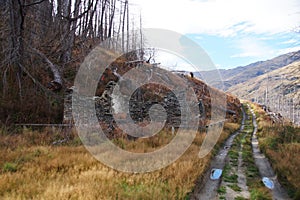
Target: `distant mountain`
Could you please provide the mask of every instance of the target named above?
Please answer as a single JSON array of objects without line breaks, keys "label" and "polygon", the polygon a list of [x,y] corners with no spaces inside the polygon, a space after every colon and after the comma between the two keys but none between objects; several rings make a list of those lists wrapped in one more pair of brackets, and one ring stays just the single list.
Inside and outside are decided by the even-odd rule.
[{"label": "distant mountain", "polygon": [[[251,79],[262,75],[290,64],[296,61],[300,61],[300,51],[289,53],[274,58],[266,61],[261,61],[250,64],[246,66],[243,66],[232,69],[224,70],[225,69],[208,71],[203,71],[199,73],[194,74],[201,79],[205,80],[208,84],[219,89],[226,91],[232,87],[238,84],[243,83]],[[215,80],[216,73],[220,73],[224,83]]]},{"label": "distant mountain", "polygon": [[238,96],[238,97],[242,99],[246,99],[266,105],[271,108],[274,112],[278,112],[287,118],[299,124],[300,122],[300,60],[291,64],[276,70],[272,71],[231,87],[228,92]]}]

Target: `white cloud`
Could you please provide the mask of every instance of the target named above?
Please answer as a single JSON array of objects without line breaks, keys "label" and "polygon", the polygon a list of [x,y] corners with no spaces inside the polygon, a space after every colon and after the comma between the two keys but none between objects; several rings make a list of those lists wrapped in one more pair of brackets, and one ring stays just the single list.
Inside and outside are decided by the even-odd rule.
[{"label": "white cloud", "polygon": [[286,48],[278,50],[278,55],[285,54],[291,52],[299,51],[300,50],[300,46],[295,46],[297,47]]},{"label": "white cloud", "polygon": [[[148,28],[161,28],[176,31],[183,34],[194,33],[199,35],[193,38],[202,42],[205,38],[200,34],[211,35],[215,35],[223,37],[230,37],[228,41],[232,45],[221,48],[225,51],[227,50],[233,54],[230,60],[234,61],[245,60],[253,61],[254,60],[265,60],[292,51],[299,50],[298,46],[278,50],[282,46],[295,46],[300,44],[300,43],[293,43],[297,38],[291,37],[288,33],[291,31],[299,30],[300,26],[300,0],[200,0],[129,0],[134,5],[129,9],[139,15],[141,12],[143,20],[143,27]],[[185,69],[188,71],[194,71],[185,61],[164,55],[158,57],[157,60],[169,68],[174,69]],[[222,58],[218,58],[217,62],[223,65]],[[282,38],[276,42],[276,38]],[[212,56],[212,50],[209,55]],[[225,61],[227,63],[232,61]],[[283,39],[287,40],[283,42]]]},{"label": "white cloud", "polygon": [[140,6],[143,19],[143,23],[144,27],[159,28],[163,28],[172,30],[183,33],[196,33],[217,34],[225,37],[234,35],[240,31],[252,33],[278,33],[291,30],[299,25],[299,16],[300,2],[297,0],[236,0],[206,0],[204,1],[190,0],[131,0],[135,6],[137,4]]},{"label": "white cloud", "polygon": [[259,60],[263,60],[275,57],[279,55],[285,54],[291,52],[299,51],[300,50],[300,46],[291,47],[287,48],[279,49],[275,49],[269,46],[261,41],[254,38],[245,38],[236,42],[235,45],[236,48],[239,49],[240,53],[231,56],[231,58],[245,58],[247,57],[251,58],[255,58]]},{"label": "white cloud", "polygon": [[180,57],[170,52],[160,50],[156,50],[156,55],[155,59],[161,63],[161,67],[166,69],[169,70],[177,70],[192,71],[196,71],[200,70],[198,68],[194,68],[192,64]]},{"label": "white cloud", "polygon": [[280,43],[283,44],[295,44],[299,43],[299,41],[295,39],[291,39],[283,42]]},{"label": "white cloud", "polygon": [[219,64],[215,64],[216,68],[218,69],[222,67],[223,66]]},{"label": "white cloud", "polygon": [[231,58],[252,57],[255,57],[259,59],[261,59],[269,57],[274,55],[274,50],[270,47],[268,46],[264,43],[254,38],[244,38],[239,40],[234,44],[235,48],[236,48],[240,50],[240,53],[238,54],[232,55]]}]

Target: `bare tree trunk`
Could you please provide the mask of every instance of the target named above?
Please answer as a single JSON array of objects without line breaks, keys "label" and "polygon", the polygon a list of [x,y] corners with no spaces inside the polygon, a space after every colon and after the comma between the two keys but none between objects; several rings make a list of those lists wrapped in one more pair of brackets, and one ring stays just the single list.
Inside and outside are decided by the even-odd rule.
[{"label": "bare tree trunk", "polygon": [[[132,42],[131,40],[132,47],[131,45],[132,49],[136,50],[137,49],[136,42],[137,44],[136,32],[133,28],[132,30],[132,34],[131,32],[132,36]],[[135,27],[134,20],[132,20],[132,27]],[[138,54],[138,50],[136,53]]]},{"label": "bare tree trunk", "polygon": [[127,48],[126,50],[128,53],[129,49],[129,42],[130,44],[129,37],[129,9],[128,0],[126,0],[127,4]]},{"label": "bare tree trunk", "polygon": [[92,37],[97,38],[98,34],[98,26],[99,18],[98,20],[99,16],[98,7],[97,5],[95,15],[94,26],[93,24],[94,30],[94,36]]},{"label": "bare tree trunk", "polygon": [[21,0],[15,1],[16,0],[11,0],[10,3],[10,20],[9,18],[10,29],[11,33],[10,34],[11,45],[10,46],[12,51],[10,56],[13,62],[18,64],[20,62],[21,58],[23,55],[23,42],[24,24],[24,20],[25,16],[24,11],[22,7],[22,3]]},{"label": "bare tree trunk", "polygon": [[82,35],[83,31],[81,30],[83,30],[84,18],[80,18],[79,24],[78,27],[79,25],[78,34],[81,35]]},{"label": "bare tree trunk", "polygon": [[122,23],[121,24],[122,20],[122,5],[120,5],[119,21],[119,24],[117,32],[117,44],[118,44],[121,31],[121,27]]},{"label": "bare tree trunk", "polygon": [[[87,34],[93,38],[94,34],[94,30],[93,21],[95,12],[97,7],[98,1],[99,0],[96,0],[94,7],[95,8],[90,11],[89,22],[87,33]],[[92,5],[94,2],[95,1],[92,1]]]},{"label": "bare tree trunk", "polygon": [[113,26],[113,21],[115,13],[116,4],[116,0],[113,0],[112,2],[111,9],[111,13],[109,23],[109,24],[108,38],[111,38],[112,34]]},{"label": "bare tree trunk", "polygon": [[143,40],[142,24],[142,17],[140,13],[140,60],[143,60],[144,59],[144,55],[145,53],[143,47],[144,49],[143,42],[144,38]]},{"label": "bare tree trunk", "polygon": [[103,33],[104,28],[103,25],[104,21],[104,17],[105,11],[107,0],[103,0],[102,5],[101,15],[100,24],[100,28],[99,26],[100,30],[100,38],[102,42],[104,39],[104,31]]},{"label": "bare tree trunk", "polygon": [[[89,11],[88,11],[85,17],[84,24],[83,33],[82,37],[85,39],[86,39],[88,31],[89,22],[89,18],[90,14],[89,16]],[[88,1],[88,6],[86,8],[87,11],[88,9],[89,4],[90,6],[93,2],[93,0],[92,1],[91,3],[91,0]]]},{"label": "bare tree trunk", "polygon": [[[68,51],[71,53],[69,53],[70,55],[70,59],[72,56],[72,50],[74,46],[75,41],[75,37],[78,21],[78,19],[76,19],[71,22],[71,27],[69,39],[70,40],[68,45],[67,46]],[[74,7],[74,11],[73,18],[75,18],[79,15],[81,0],[76,0],[75,3]]]},{"label": "bare tree trunk", "polygon": [[[62,48],[61,61],[62,63],[66,63],[70,61],[71,59],[71,54],[72,42],[70,37],[71,27],[71,21],[64,18],[62,18],[61,20],[62,40],[61,38],[62,44]],[[63,0],[62,7],[62,14],[64,17],[66,16],[70,18],[71,10],[71,0]]]},{"label": "bare tree trunk", "polygon": [[23,63],[24,53],[24,46],[23,42],[24,32],[24,28],[25,12],[23,8],[23,3],[25,3],[21,0],[15,1],[16,0],[12,0],[10,1],[9,2],[9,8],[10,16],[9,20],[10,32],[10,56],[9,60],[10,64],[14,69],[16,73],[16,77],[19,89],[19,95],[21,100],[22,98],[22,85],[20,77],[20,75],[22,72],[20,67],[18,66]]},{"label": "bare tree trunk", "polygon": [[126,17],[125,19],[127,7],[128,1],[126,0],[125,2],[123,15],[122,28],[122,51],[125,51],[125,25]]},{"label": "bare tree trunk", "polygon": [[105,12],[105,16],[104,29],[104,39],[106,40],[107,39],[108,25],[108,16],[107,12]]}]

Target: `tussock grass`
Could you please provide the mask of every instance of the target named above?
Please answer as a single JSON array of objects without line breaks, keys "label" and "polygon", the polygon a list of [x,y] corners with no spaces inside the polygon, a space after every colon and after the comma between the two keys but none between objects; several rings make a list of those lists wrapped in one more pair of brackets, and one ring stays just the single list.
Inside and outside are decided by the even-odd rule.
[{"label": "tussock grass", "polygon": [[[191,193],[197,179],[209,165],[210,160],[213,154],[211,153],[203,159],[198,158],[199,150],[205,135],[204,133],[197,135],[193,143],[179,160],[165,168],[151,173],[138,174],[124,173],[116,171],[104,165],[93,158],[85,148],[78,142],[78,138],[75,133],[67,134],[62,131],[45,129],[47,130],[40,131],[25,130],[20,132],[8,134],[4,133],[0,133],[0,165],[1,169],[0,176],[0,199],[92,199],[185,199]],[[154,145],[149,141],[143,143],[138,141],[128,141],[122,140],[124,147],[133,151],[152,151],[156,145],[160,145],[164,142],[159,142]],[[238,124],[227,123],[221,136],[218,142],[219,146],[232,133],[239,128]],[[51,143],[69,136],[69,142],[54,146]],[[168,135],[162,137],[168,139]]]}]

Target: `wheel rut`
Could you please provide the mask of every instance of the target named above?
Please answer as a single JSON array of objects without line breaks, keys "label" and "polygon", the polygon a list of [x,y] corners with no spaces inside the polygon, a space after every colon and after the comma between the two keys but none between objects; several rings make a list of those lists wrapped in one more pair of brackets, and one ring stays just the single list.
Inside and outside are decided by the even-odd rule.
[{"label": "wheel rut", "polygon": [[[270,163],[263,153],[260,152],[257,135],[257,127],[256,116],[253,110],[247,104],[249,117],[244,108],[242,109],[243,117],[240,130],[231,135],[226,141],[223,147],[213,159],[208,170],[204,174],[199,182],[196,186],[190,199],[212,200],[221,199],[233,200],[234,199],[251,199],[252,197],[250,191],[255,190],[251,184],[248,188],[247,182],[250,176],[255,176],[249,181],[257,180],[256,183],[262,185],[258,187],[264,187],[262,183],[265,177],[273,183],[273,188],[269,189],[265,189],[273,200],[286,200],[290,199],[285,191],[278,181],[277,177],[272,168]],[[218,179],[212,180],[211,175],[213,169],[222,169],[222,176]],[[254,172],[256,168],[257,173]]]},{"label": "wheel rut", "polygon": [[[234,199],[239,198],[246,199],[250,199],[250,193],[248,189],[246,175],[246,170],[244,166],[243,155],[242,151],[243,149],[243,141],[244,141],[247,134],[251,134],[244,131],[242,131],[234,140],[232,146],[232,147],[229,152],[228,156],[226,160],[226,164],[224,168],[223,173],[221,184],[218,190],[218,199]],[[246,114],[246,120],[248,120],[248,116]]]},{"label": "wheel rut", "polygon": [[274,200],[286,200],[290,199],[287,194],[287,193],[278,181],[277,176],[274,172],[269,161],[261,151],[260,152],[259,145],[257,134],[258,127],[257,125],[256,116],[254,112],[250,107],[248,104],[248,108],[250,109],[252,116],[252,121],[254,128],[254,130],[252,136],[252,145],[253,155],[255,162],[256,166],[258,167],[261,178],[265,177],[272,181],[274,185],[274,187],[272,190],[272,195]]},{"label": "wheel rut", "polygon": [[194,199],[209,200],[219,199],[218,194],[218,190],[220,186],[221,180],[221,179],[216,180],[212,180],[210,177],[213,169],[221,169],[223,170],[225,165],[227,156],[230,149],[236,136],[240,134],[243,130],[246,116],[244,109],[242,109],[243,114],[243,118],[241,124],[240,130],[231,135],[226,141],[223,146],[216,155],[211,162],[209,169],[205,172],[203,176],[199,182],[196,186],[192,195],[190,199]]}]

